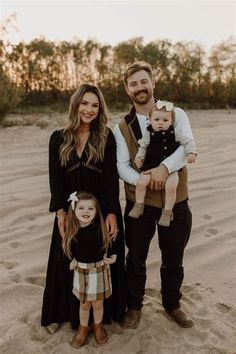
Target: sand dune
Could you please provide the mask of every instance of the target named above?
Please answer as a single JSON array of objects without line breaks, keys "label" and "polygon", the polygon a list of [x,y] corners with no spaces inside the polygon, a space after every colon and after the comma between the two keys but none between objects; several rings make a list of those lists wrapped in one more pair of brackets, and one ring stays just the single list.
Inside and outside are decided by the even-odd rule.
[{"label": "sand dune", "polygon": [[[73,349],[69,343],[73,335],[69,325],[65,323],[56,334],[50,335],[40,325],[40,314],[53,217],[48,211],[49,193],[47,170],[47,153],[49,136],[53,130],[63,122],[63,115],[47,117],[42,115],[29,118],[34,125],[8,127],[0,130],[1,200],[1,252],[0,267],[1,271],[0,306],[1,310],[0,325],[0,352],[12,354],[45,353],[64,354],[68,353],[107,354],[214,354],[236,354],[236,286],[235,282],[236,254],[235,245],[236,235],[235,153],[236,111],[228,111],[188,111],[198,147],[198,159],[194,165],[188,166],[190,202],[193,214],[193,230],[185,255],[185,275],[182,304],[184,309],[192,313],[197,325],[187,330],[179,327],[164,313],[161,303],[159,270],[160,256],[156,236],[152,242],[148,262],[148,275],[142,320],[140,326],[135,330],[124,330],[116,323],[106,326],[109,336],[109,341],[104,347],[98,347],[92,335],[89,339],[89,344],[79,350]],[[12,116],[7,120],[15,120],[20,124],[29,121],[28,117]],[[121,182],[121,204],[124,205],[124,195]],[[118,117],[114,113],[111,125],[113,127]]]}]

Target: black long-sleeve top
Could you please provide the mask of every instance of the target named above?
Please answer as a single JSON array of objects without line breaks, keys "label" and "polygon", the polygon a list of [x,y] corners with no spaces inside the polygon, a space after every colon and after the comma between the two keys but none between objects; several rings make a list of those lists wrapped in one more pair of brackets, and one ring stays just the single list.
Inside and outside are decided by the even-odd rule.
[{"label": "black long-sleeve top", "polygon": [[97,222],[93,222],[86,227],[80,228],[76,236],[72,239],[71,246],[71,252],[73,256],[78,262],[89,263],[97,262],[102,260],[105,252],[103,245],[102,235],[99,223]]}]

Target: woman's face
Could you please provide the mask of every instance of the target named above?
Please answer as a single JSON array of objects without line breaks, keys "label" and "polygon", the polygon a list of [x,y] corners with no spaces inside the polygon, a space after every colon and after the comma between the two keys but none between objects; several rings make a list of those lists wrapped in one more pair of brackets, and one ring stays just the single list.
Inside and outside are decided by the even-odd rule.
[{"label": "woman's face", "polygon": [[79,117],[80,115],[81,124],[90,125],[92,121],[96,119],[98,117],[99,111],[99,100],[96,94],[95,94],[91,92],[85,92],[83,96],[78,109]]}]

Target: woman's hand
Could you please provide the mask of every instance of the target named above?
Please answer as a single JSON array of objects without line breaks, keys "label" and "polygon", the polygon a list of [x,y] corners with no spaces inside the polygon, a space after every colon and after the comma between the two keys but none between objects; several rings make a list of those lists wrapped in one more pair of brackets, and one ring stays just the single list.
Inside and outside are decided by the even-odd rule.
[{"label": "woman's hand", "polygon": [[61,209],[56,212],[58,224],[59,231],[62,238],[66,237],[65,236],[65,232],[67,216],[65,211],[62,209]]},{"label": "woman's hand", "polygon": [[118,230],[117,226],[117,222],[116,215],[114,214],[108,214],[106,218],[106,225],[108,232],[110,236],[110,239],[114,241],[115,240],[119,230]]}]

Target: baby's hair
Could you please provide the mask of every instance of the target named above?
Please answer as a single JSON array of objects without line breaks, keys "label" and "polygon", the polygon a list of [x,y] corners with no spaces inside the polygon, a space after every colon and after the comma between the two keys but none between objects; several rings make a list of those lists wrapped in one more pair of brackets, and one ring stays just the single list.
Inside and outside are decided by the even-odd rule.
[{"label": "baby's hair", "polygon": [[175,109],[173,104],[173,109],[169,111],[168,109],[167,111],[165,106],[164,106],[160,108],[157,107],[157,103],[155,103],[151,108],[149,112],[149,117],[151,117],[152,113],[155,111],[159,112],[157,111],[169,112],[171,113],[172,121],[173,124],[175,121]]},{"label": "baby's hair", "polygon": [[70,205],[68,212],[67,219],[67,223],[66,227],[65,236],[62,241],[62,247],[64,252],[67,257],[71,259],[72,258],[71,249],[71,244],[72,240],[76,235],[78,232],[80,227],[79,222],[76,216],[75,211],[78,201],[87,200],[92,200],[96,209],[96,214],[94,220],[97,220],[99,222],[102,234],[103,242],[103,248],[106,249],[108,248],[110,242],[109,237],[105,223],[102,214],[98,201],[93,194],[85,192],[80,192],[75,195],[77,196],[78,200],[75,204],[74,210],[72,209],[72,205]]}]

